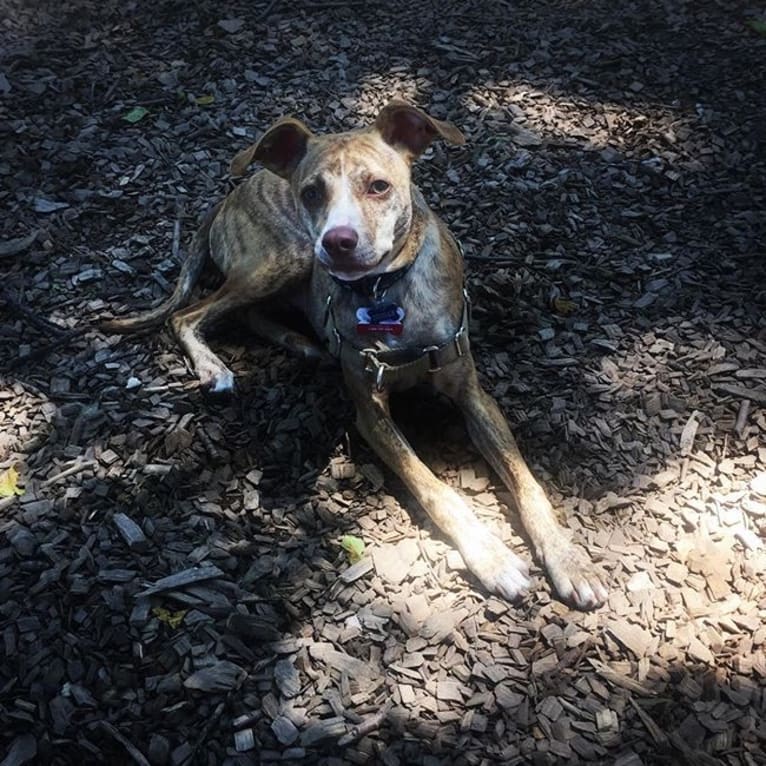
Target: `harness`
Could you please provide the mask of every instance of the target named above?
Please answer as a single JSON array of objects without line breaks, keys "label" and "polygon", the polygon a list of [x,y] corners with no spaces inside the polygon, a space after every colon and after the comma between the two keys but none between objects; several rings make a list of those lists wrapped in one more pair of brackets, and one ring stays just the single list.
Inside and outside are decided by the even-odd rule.
[{"label": "harness", "polygon": [[[325,304],[324,327],[330,353],[341,361],[356,365],[361,363],[363,371],[369,376],[378,392],[403,379],[436,373],[469,352],[470,346],[468,334],[470,304],[467,292],[463,288],[463,306],[460,326],[451,339],[444,344],[396,349],[385,349],[370,347],[360,348],[354,345],[338,331],[334,315],[333,296],[329,295]],[[383,293],[409,269],[409,265],[402,269],[389,273],[350,282],[335,280],[345,288],[377,300],[383,297]],[[384,282],[383,277],[388,277]]]}]

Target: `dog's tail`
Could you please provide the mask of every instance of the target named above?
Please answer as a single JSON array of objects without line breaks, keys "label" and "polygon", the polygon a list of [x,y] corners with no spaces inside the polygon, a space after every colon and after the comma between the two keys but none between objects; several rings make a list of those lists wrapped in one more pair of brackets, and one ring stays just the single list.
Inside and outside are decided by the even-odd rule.
[{"label": "dog's tail", "polygon": [[209,236],[210,228],[223,203],[219,203],[206,214],[193,240],[189,255],[182,264],[180,275],[173,293],[166,301],[146,313],[131,318],[106,320],[99,323],[99,327],[103,332],[125,334],[146,331],[163,323],[169,316],[187,303],[190,295],[199,278],[209,254]]}]

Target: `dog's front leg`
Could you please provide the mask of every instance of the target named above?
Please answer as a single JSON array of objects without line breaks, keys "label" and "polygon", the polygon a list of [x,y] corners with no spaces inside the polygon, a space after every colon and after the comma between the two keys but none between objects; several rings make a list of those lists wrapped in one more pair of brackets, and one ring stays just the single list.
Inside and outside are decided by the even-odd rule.
[{"label": "dog's front leg", "polygon": [[496,402],[480,385],[473,362],[470,357],[465,357],[461,365],[454,365],[440,373],[434,380],[436,388],[451,397],[464,413],[471,438],[514,496],[523,524],[559,595],[580,609],[591,609],[601,605],[607,599],[607,591],[602,581],[603,576],[591,562],[583,550],[572,543],[556,519],[551,505],[544,492],[528,468],[507,423]]},{"label": "dog's front leg", "polygon": [[346,372],[346,381],[355,403],[357,416],[357,429],[388,467],[400,476],[410,491],[438,527],[460,551],[467,566],[488,590],[511,600],[517,600],[527,589],[529,585],[527,564],[507,548],[504,543],[484,526],[456,492],[438,479],[418,457],[390,416],[387,393],[376,393],[354,372]]},{"label": "dog's front leg", "polygon": [[204,338],[204,332],[211,324],[237,309],[241,309],[263,297],[256,290],[244,288],[233,280],[228,280],[219,289],[197,303],[180,310],[171,316],[171,324],[179,342],[191,360],[204,391],[214,394],[223,394],[232,393],[234,389],[234,378],[232,373],[223,362],[210,348]]}]

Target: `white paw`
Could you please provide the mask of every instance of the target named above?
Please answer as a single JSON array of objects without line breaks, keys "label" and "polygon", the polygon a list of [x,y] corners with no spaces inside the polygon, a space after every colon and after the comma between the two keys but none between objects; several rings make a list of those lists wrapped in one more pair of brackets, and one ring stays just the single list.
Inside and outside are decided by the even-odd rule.
[{"label": "white paw", "polygon": [[233,374],[230,370],[226,369],[216,376],[210,389],[210,393],[232,393],[234,390],[234,379]]},{"label": "white paw", "polygon": [[234,377],[232,372],[223,366],[214,366],[210,365],[199,369],[198,373],[201,387],[208,393],[217,395],[232,394],[234,391]]},{"label": "white paw", "polygon": [[608,592],[604,583],[605,577],[603,572],[591,562],[586,553],[579,547],[568,542],[560,541],[543,551],[544,564],[555,588],[562,600],[581,610],[592,610],[602,605],[608,599]]},{"label": "white paw", "polygon": [[502,541],[483,526],[477,525],[469,530],[463,539],[457,543],[466,565],[488,590],[511,601],[516,601],[526,593],[529,587],[528,566],[525,561],[508,549]]}]

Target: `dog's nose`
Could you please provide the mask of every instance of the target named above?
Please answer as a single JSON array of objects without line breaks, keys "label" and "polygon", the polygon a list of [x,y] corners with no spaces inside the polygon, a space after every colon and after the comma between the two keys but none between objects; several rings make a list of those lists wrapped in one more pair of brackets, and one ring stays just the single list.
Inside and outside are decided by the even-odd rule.
[{"label": "dog's nose", "polygon": [[327,253],[334,258],[346,258],[352,255],[358,243],[358,236],[355,230],[348,226],[337,226],[327,231],[322,238],[322,245]]}]

